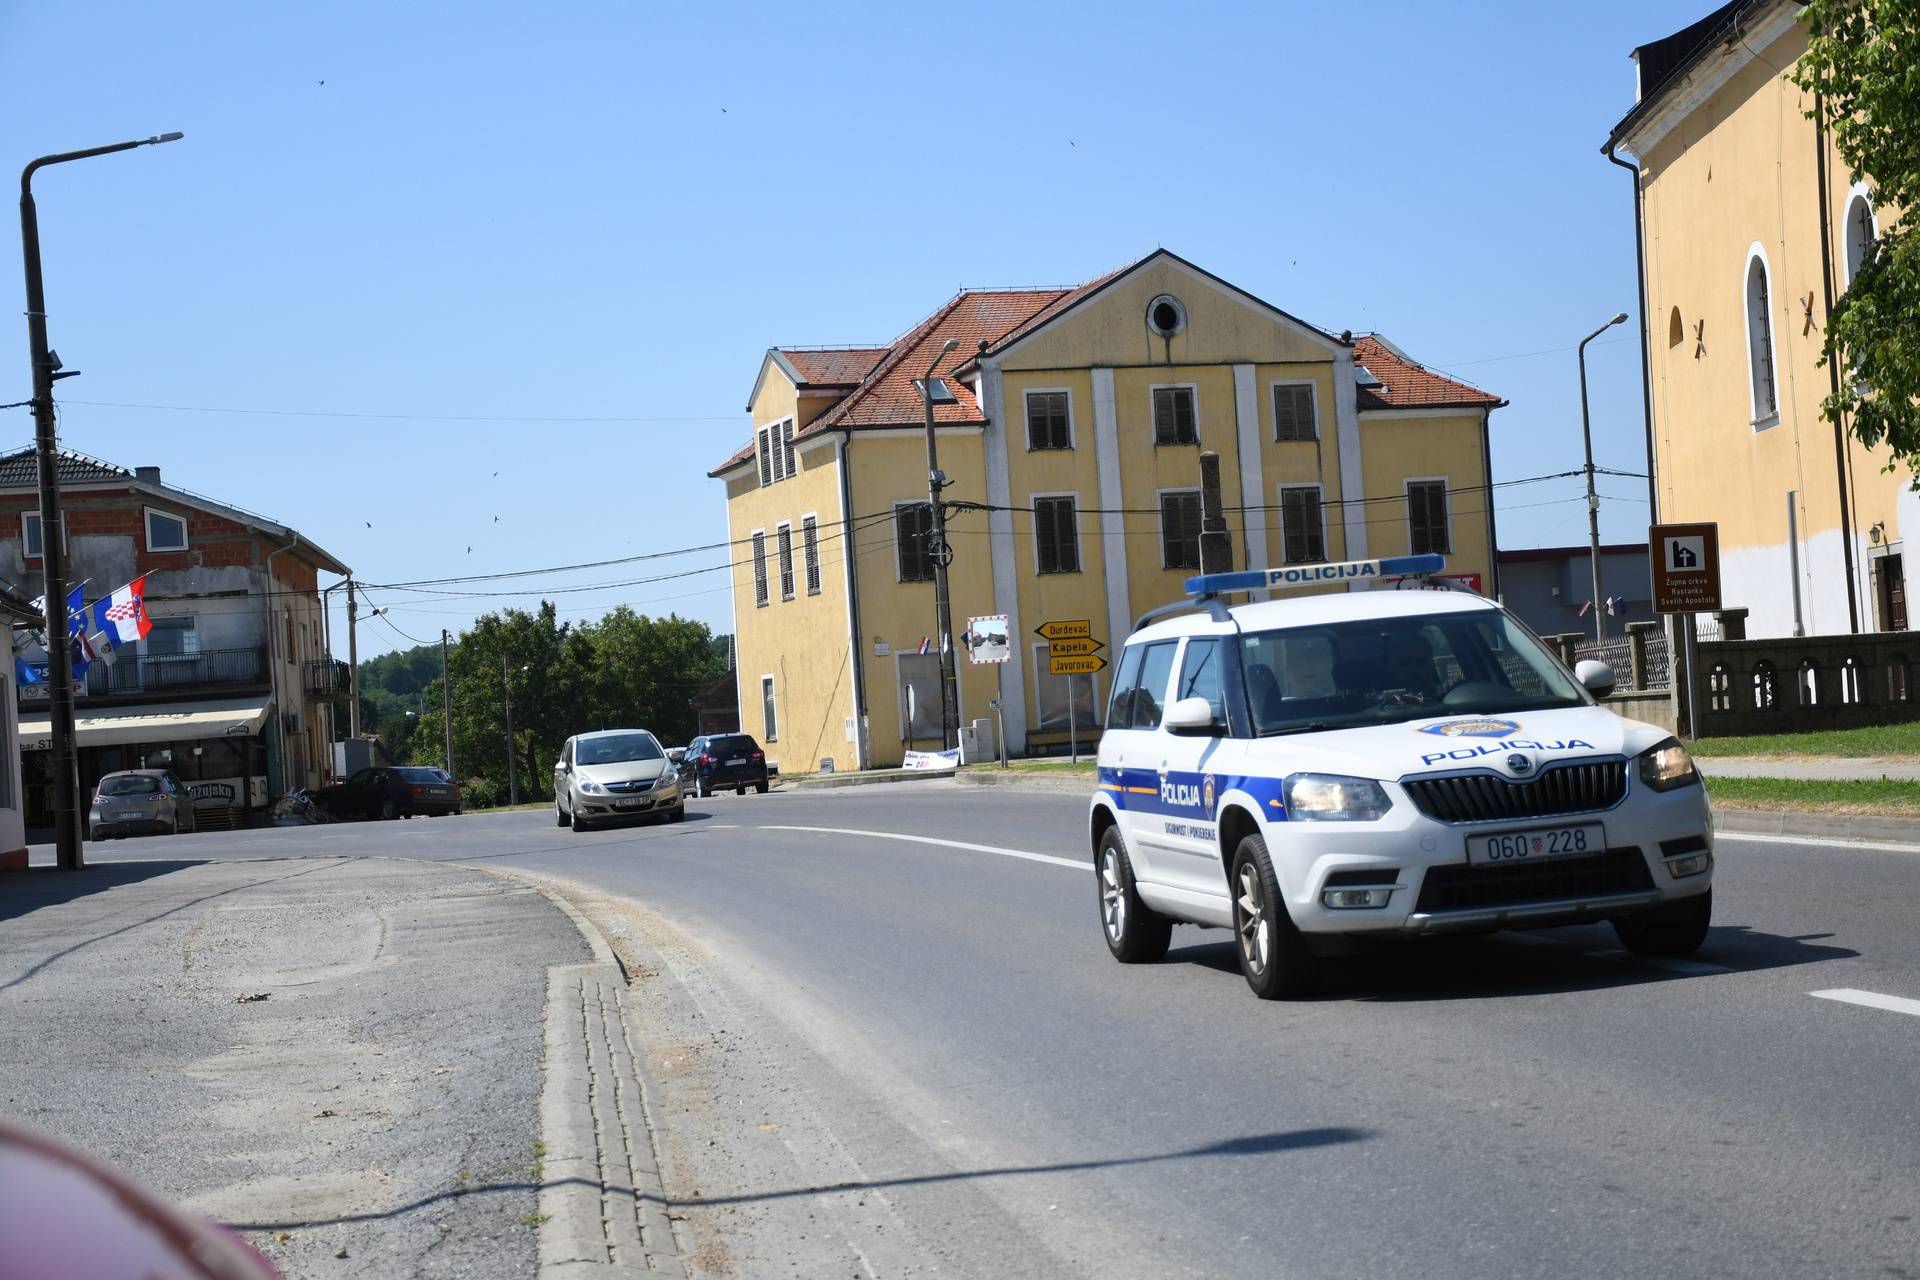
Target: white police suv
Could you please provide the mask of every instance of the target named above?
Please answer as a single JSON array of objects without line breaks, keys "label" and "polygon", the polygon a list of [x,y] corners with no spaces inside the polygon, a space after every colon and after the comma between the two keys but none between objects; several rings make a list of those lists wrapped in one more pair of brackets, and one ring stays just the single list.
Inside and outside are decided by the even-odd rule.
[{"label": "white police suv", "polygon": [[[1594,701],[1614,680],[1604,664],[1583,661],[1571,675],[1531,632],[1496,603],[1464,590],[1384,589],[1390,582],[1426,588],[1442,557],[1411,556],[1196,577],[1186,583],[1192,599],[1149,612],[1127,640],[1116,667],[1090,820],[1103,925],[1112,955],[1127,964],[1161,959],[1174,922],[1233,928],[1246,980],[1263,999],[1298,994],[1311,988],[1319,961],[1360,939],[1611,921],[1625,946],[1640,954],[1690,953],[1704,941],[1711,913],[1712,833],[1705,791],[1685,749],[1662,729],[1618,717]],[[1223,594],[1370,578],[1375,589],[1226,605]]]}]

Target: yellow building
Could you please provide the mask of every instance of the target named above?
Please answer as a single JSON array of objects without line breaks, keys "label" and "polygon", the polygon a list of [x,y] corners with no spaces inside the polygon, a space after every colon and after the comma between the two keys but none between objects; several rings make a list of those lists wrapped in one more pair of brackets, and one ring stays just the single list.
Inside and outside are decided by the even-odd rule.
[{"label": "yellow building", "polygon": [[730,538],[736,540],[734,611],[742,728],[762,737],[785,772],[896,765],[909,747],[939,748],[941,729],[923,406],[915,384],[950,338],[958,348],[939,365],[955,399],[936,408],[939,462],[948,479],[951,602],[956,633],[968,633],[970,618],[1006,615],[1013,643],[1007,663],[977,664],[957,650],[962,723],[991,718],[998,698],[1011,753],[1064,750],[1074,725],[1085,742],[1105,714],[1106,677],[1052,677],[1034,629],[1046,621],[1086,619],[1111,655],[1141,611],[1179,597],[1198,563],[1200,451],[1219,453],[1236,568],[1436,550],[1490,591],[1495,588],[1487,421],[1499,398],[1428,371],[1382,338],[1326,334],[1168,252],[1160,251],[1076,289],[964,291],[888,347],[768,350],[749,398],[755,438],[710,473],[726,482]]},{"label": "yellow building", "polygon": [[1736,0],[1684,30],[1636,50],[1639,100],[1608,139],[1607,154],[1633,170],[1637,181],[1649,430],[1659,520],[1719,522],[1724,604],[1749,609],[1749,635],[1757,637],[1906,629],[1909,574],[1902,552],[1904,529],[1920,530],[1920,510],[1907,471],[1887,474],[1885,450],[1867,450],[1820,415],[1820,403],[1844,371],[1819,365],[1826,317],[1890,211],[1876,208],[1871,183],[1852,183],[1823,122],[1808,118],[1816,103],[1784,77],[1808,47],[1799,4],[1789,0]]}]

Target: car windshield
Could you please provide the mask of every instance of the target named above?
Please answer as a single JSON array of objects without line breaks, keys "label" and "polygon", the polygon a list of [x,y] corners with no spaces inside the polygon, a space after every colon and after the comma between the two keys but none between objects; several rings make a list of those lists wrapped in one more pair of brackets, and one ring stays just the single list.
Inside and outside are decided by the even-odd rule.
[{"label": "car windshield", "polygon": [[1541,644],[1502,610],[1486,610],[1376,619],[1244,634],[1242,641],[1244,684],[1256,734],[1262,735],[1393,723],[1439,715],[1491,713],[1585,705],[1588,699]]},{"label": "car windshield", "polygon": [[656,740],[649,734],[642,732],[601,735],[580,740],[577,745],[577,763],[587,766],[660,759],[663,754]]},{"label": "car windshield", "polygon": [[104,796],[130,796],[156,794],[161,788],[158,779],[150,776],[136,775],[109,776],[100,783],[100,794]]}]

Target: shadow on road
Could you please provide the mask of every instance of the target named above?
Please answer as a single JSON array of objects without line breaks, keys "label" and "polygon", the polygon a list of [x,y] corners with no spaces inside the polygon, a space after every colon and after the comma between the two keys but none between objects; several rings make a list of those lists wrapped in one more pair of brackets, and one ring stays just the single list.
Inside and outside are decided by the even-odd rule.
[{"label": "shadow on road", "polygon": [[[1679,960],[1644,959],[1626,954],[1610,926],[1594,925],[1521,933],[1458,936],[1387,944],[1323,962],[1319,998],[1391,1002],[1518,997],[1592,991],[1722,976],[1721,969],[1740,974],[1859,956],[1847,947],[1815,944],[1813,938],[1833,935],[1782,936],[1739,925],[1713,927],[1698,954]],[[1223,939],[1170,950],[1166,962],[1190,962],[1240,977],[1236,944],[1217,933]]]},{"label": "shadow on road", "polygon": [[[40,869],[9,875],[0,884],[0,921],[21,916],[43,907],[54,906],[191,867],[209,865],[205,860],[100,864],[75,871]],[[61,960],[85,948],[171,916],[200,903],[276,881],[310,875],[354,859],[333,858],[320,865],[276,875],[260,874],[222,889],[179,902],[167,908],[75,942],[39,958],[20,973],[0,983],[0,993],[19,985]],[[119,913],[113,910],[84,922],[95,925],[114,918]]]}]

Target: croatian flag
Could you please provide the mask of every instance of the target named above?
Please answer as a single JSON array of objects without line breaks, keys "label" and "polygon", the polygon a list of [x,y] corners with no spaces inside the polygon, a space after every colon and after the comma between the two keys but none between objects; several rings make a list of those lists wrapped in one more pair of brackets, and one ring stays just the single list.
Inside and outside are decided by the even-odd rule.
[{"label": "croatian flag", "polygon": [[917,651],[921,656],[927,654],[929,649],[930,637],[924,635]]},{"label": "croatian flag", "polygon": [[115,645],[133,643],[145,637],[151,629],[151,623],[144,606],[144,575],[94,603],[93,620],[98,631],[105,634]]}]

